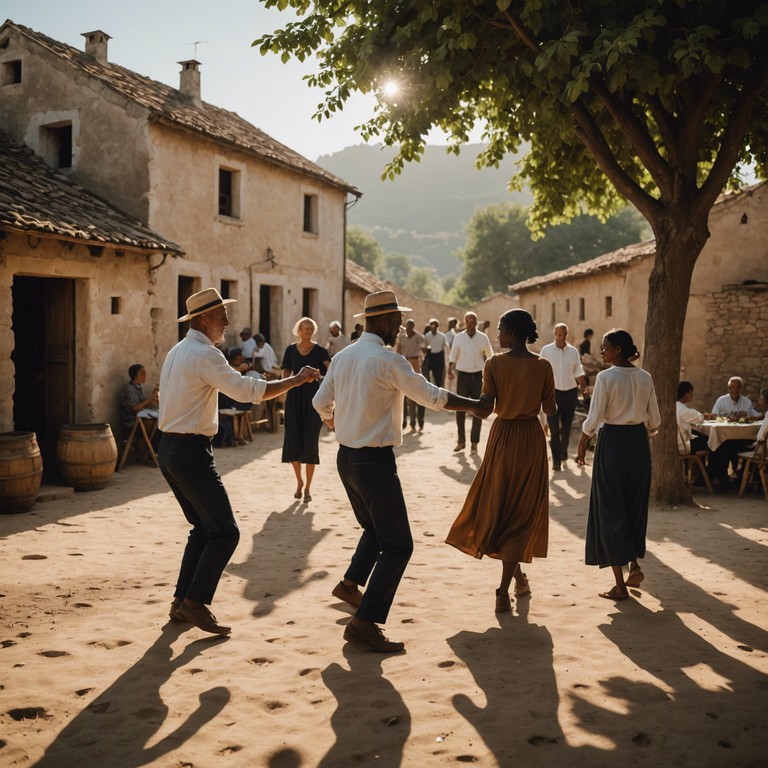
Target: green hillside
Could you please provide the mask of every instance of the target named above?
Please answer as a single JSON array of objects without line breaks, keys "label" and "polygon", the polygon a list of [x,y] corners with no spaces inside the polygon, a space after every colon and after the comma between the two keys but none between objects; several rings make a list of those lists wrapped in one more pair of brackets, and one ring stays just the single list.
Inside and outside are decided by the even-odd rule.
[{"label": "green hillside", "polygon": [[385,251],[395,252],[411,256],[416,264],[423,263],[433,267],[440,277],[458,271],[459,263],[452,253],[465,244],[465,227],[476,208],[489,204],[507,201],[529,205],[532,198],[528,192],[508,192],[506,185],[514,170],[514,158],[509,158],[497,169],[476,169],[475,160],[483,146],[467,145],[459,156],[447,153],[445,147],[428,145],[420,162],[407,165],[402,174],[393,181],[381,181],[381,173],[395,151],[388,147],[364,145],[350,147],[340,152],[319,157],[316,163],[357,187],[363,194],[362,199],[349,210],[349,222],[370,230]]}]

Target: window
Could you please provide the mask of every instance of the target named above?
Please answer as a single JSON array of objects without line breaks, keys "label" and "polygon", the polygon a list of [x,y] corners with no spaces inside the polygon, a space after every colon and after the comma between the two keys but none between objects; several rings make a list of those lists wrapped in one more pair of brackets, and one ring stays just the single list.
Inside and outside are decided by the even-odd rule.
[{"label": "window", "polygon": [[219,168],[218,197],[218,211],[219,215],[234,218],[240,218],[240,172],[225,168]]},{"label": "window", "polygon": [[612,296],[605,296],[605,317],[612,317]]},{"label": "window", "polygon": [[236,289],[237,281],[225,280],[221,280],[220,294],[223,299],[236,299]]},{"label": "window", "polygon": [[566,299],[565,302],[565,308],[566,314],[569,314],[570,312],[570,299]]},{"label": "window", "polygon": [[578,319],[580,320],[584,320],[585,318],[585,299],[583,298],[579,298],[579,314]]},{"label": "window", "polygon": [[535,304],[532,305],[531,314],[534,319],[535,320],[537,316],[537,305]]},{"label": "window", "polygon": [[18,84],[22,82],[22,60],[15,60],[13,61],[5,62],[2,66],[2,84],[7,85]]},{"label": "window", "polygon": [[552,301],[551,308],[551,321],[553,324],[557,321],[556,310],[556,303]]},{"label": "window", "polygon": [[72,122],[60,123],[41,126],[41,154],[50,166],[57,169],[71,168],[73,164],[73,153]]},{"label": "window", "polygon": [[303,230],[305,233],[318,234],[318,195],[304,194],[303,221]]},{"label": "window", "polygon": [[121,314],[121,297],[111,297],[111,315],[117,315]]}]

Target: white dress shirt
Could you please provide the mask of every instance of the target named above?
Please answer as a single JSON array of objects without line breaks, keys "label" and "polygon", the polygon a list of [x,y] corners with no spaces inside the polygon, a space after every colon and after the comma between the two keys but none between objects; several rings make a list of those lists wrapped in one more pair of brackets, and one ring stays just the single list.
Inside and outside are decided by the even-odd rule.
[{"label": "white dress shirt", "polygon": [[718,398],[713,407],[712,412],[715,416],[728,416],[737,411],[742,411],[746,412],[748,416],[754,418],[760,415],[754,408],[751,400],[744,395],[740,395],[739,400],[735,403],[728,393]]},{"label": "white dress shirt", "polygon": [[428,354],[436,354],[442,352],[444,353],[445,349],[448,345],[447,339],[444,333],[438,331],[433,333],[431,330],[424,334],[424,343],[426,347],[429,347]]},{"label": "white dress shirt", "polygon": [[266,381],[242,375],[231,367],[222,352],[214,346],[208,337],[200,331],[190,329],[185,337],[170,350],[163,364],[160,379],[160,412],[158,425],[160,430],[165,432],[214,436],[218,429],[218,391],[222,392],[238,402],[260,403],[267,387]]},{"label": "white dress shirt", "polygon": [[272,347],[266,341],[261,348],[257,347],[254,353],[254,360],[261,359],[263,371],[267,372],[271,370],[274,366],[278,365],[277,357]]},{"label": "white dress shirt", "polygon": [[257,342],[252,336],[243,342],[242,338],[237,347],[241,350],[244,360],[250,362],[257,347]]},{"label": "white dress shirt", "polygon": [[474,373],[482,371],[486,360],[493,356],[493,351],[488,335],[478,330],[471,337],[465,330],[456,335],[452,344],[448,363],[454,363],[457,371],[465,373]]},{"label": "white dress shirt", "polygon": [[692,427],[701,425],[704,419],[702,414],[696,410],[677,400],[676,405],[676,414],[678,429],[678,449],[682,452],[689,453],[692,434]]},{"label": "white dress shirt", "polygon": [[585,376],[580,354],[577,348],[567,342],[563,349],[553,342],[544,346],[539,353],[542,358],[546,359],[551,363],[554,374],[556,390],[566,391],[574,389],[578,386],[577,378]]},{"label": "white dress shirt", "polygon": [[622,425],[632,425],[644,423],[648,430],[656,430],[661,422],[653,381],[647,372],[633,366],[626,367],[614,366],[597,374],[588,415],[582,426],[582,431],[589,436],[593,435],[601,424]]},{"label": "white dress shirt", "polygon": [[409,362],[401,355],[385,347],[381,337],[364,331],[357,341],[335,355],[313,400],[313,405],[324,420],[334,419],[336,438],[341,445],[352,448],[394,446],[402,443],[402,419],[403,395],[434,411],[442,410],[448,399],[449,392],[430,383],[420,374],[415,372]]}]

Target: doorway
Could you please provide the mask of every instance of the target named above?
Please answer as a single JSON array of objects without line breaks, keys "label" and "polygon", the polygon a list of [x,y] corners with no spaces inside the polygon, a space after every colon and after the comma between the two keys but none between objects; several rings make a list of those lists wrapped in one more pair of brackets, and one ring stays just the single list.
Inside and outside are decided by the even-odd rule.
[{"label": "doorway", "polygon": [[15,368],[13,407],[14,430],[35,432],[42,455],[45,473],[49,478],[55,465],[55,451],[59,427],[74,421],[75,371],[75,281],[70,279],[14,276],[12,287],[12,329],[14,336],[14,348],[10,356]]}]

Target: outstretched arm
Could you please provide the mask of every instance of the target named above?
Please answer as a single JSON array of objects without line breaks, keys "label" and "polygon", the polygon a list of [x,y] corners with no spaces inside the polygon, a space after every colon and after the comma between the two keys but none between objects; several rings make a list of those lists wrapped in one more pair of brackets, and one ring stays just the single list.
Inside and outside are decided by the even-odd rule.
[{"label": "outstretched arm", "polygon": [[282,379],[270,381],[266,384],[266,388],[262,399],[266,400],[274,398],[286,391],[309,381],[319,379],[320,373],[318,369],[310,366],[305,366],[296,374]]}]

